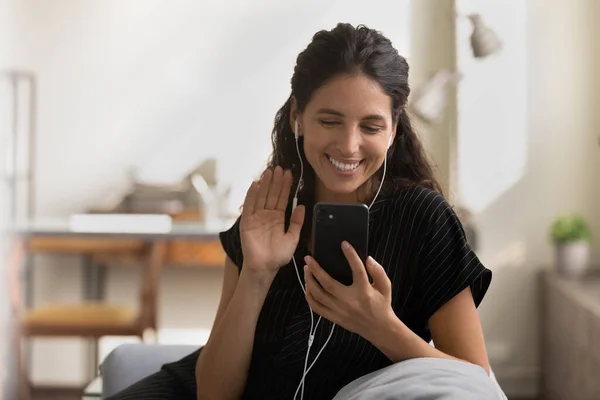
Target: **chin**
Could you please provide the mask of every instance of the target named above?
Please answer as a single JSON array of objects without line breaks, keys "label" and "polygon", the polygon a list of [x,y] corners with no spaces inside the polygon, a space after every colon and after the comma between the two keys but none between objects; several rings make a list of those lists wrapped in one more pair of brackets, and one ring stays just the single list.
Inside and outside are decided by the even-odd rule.
[{"label": "chin", "polygon": [[361,187],[365,183],[366,179],[359,179],[348,181],[340,180],[339,178],[331,177],[323,177],[326,179],[322,179],[319,175],[318,178],[322,185],[334,198],[347,199],[354,199],[356,202],[356,195]]},{"label": "chin", "polygon": [[359,190],[370,177],[368,173],[371,171],[372,162],[366,158],[359,161],[357,167],[353,169],[343,169],[338,168],[330,161],[327,154],[323,154],[310,163],[318,168],[313,168],[317,178],[325,191],[329,193],[328,197],[348,200],[353,199],[356,201]]},{"label": "chin", "polygon": [[354,185],[329,183],[324,185],[329,191],[336,195],[343,196],[347,196],[353,194],[357,192],[361,185]]}]

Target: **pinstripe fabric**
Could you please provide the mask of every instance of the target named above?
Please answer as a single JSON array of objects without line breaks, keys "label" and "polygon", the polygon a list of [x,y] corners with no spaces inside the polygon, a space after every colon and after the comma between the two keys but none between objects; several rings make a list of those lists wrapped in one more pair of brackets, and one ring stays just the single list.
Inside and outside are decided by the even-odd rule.
[{"label": "pinstripe fabric", "polygon": [[[467,286],[471,287],[476,306],[480,304],[491,282],[491,272],[482,265],[467,243],[462,226],[453,210],[439,193],[421,187],[411,187],[376,201],[371,209],[370,222],[369,253],[383,265],[392,283],[392,304],[395,312],[408,327],[426,341],[431,340],[427,322],[430,316],[445,303]],[[270,288],[257,323],[255,339],[244,399],[291,399],[302,375],[310,323],[310,312],[298,283],[293,262],[281,269]],[[356,378],[391,364],[380,351],[363,338],[337,326],[328,345],[307,377],[304,399],[331,399],[339,389]],[[184,392],[192,399],[195,393],[194,372],[196,353],[168,366],[161,373],[129,390],[130,395],[123,394],[115,396],[110,400],[155,399],[182,398]],[[220,236],[228,256],[241,268],[243,261],[240,242],[238,222]],[[327,338],[332,324],[323,319],[315,336],[309,365]],[[294,255],[300,264],[308,249],[301,244]]]}]

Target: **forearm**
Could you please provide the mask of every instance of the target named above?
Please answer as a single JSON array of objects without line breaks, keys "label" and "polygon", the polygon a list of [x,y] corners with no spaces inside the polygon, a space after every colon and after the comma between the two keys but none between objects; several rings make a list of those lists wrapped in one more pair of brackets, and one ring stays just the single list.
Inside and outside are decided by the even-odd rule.
[{"label": "forearm", "polygon": [[246,383],[247,375],[251,357],[257,320],[265,298],[273,279],[272,276],[257,276],[247,272],[248,268],[244,267],[240,275],[235,291],[225,312],[220,322],[214,327],[209,340],[202,350],[196,366],[196,378],[198,389],[198,399],[234,399],[239,398]]},{"label": "forearm", "polygon": [[[450,355],[432,346],[412,331],[401,321],[395,315],[390,318],[390,322],[387,329],[379,331],[373,340],[373,344],[394,363],[414,358],[426,357],[448,359],[463,361],[463,359]],[[489,373],[487,366],[481,366]]]}]

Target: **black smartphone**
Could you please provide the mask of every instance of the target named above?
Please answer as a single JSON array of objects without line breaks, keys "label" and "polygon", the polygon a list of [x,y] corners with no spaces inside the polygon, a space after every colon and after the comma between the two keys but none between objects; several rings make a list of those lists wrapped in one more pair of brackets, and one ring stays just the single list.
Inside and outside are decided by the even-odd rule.
[{"label": "black smartphone", "polygon": [[368,255],[369,219],[369,208],[363,203],[332,203],[320,202],[314,205],[313,214],[312,233],[313,257],[326,272],[335,279],[346,285],[351,285],[353,281],[351,268],[341,248],[342,241],[347,241],[353,246],[364,264]]}]

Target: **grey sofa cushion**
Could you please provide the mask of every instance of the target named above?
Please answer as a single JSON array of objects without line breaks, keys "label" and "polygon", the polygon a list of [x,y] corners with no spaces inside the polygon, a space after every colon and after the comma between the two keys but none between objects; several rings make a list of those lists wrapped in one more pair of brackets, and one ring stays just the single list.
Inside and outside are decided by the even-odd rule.
[{"label": "grey sofa cushion", "polygon": [[373,399],[398,400],[507,400],[506,396],[496,381],[485,373],[485,369],[473,364],[457,360],[423,357],[399,362],[361,377],[351,382],[339,391],[333,400],[369,400]]},{"label": "grey sofa cushion", "polygon": [[102,383],[102,392],[103,398],[113,395],[147,376],[159,371],[163,364],[176,361],[197,350],[199,346],[183,345],[173,345],[145,344],[140,343],[136,344],[123,344],[114,349],[106,358],[101,365]]}]

